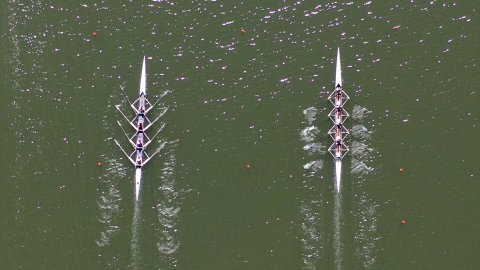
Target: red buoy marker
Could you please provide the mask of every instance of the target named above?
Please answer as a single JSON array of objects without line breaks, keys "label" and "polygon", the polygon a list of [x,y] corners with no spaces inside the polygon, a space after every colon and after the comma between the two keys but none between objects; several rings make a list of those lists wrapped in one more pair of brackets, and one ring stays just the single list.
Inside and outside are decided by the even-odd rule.
[{"label": "red buoy marker", "polygon": [[245,164],[245,168],[250,169],[252,168],[252,165],[250,164]]},{"label": "red buoy marker", "polygon": [[392,29],[395,30],[399,30],[400,29],[400,25],[395,25],[397,26],[393,26]]},{"label": "red buoy marker", "polygon": [[401,174],[402,173],[404,172],[404,168],[402,167],[401,166],[399,170]]},{"label": "red buoy marker", "polygon": [[241,28],[240,31],[242,33],[246,33],[247,32],[245,28]]},{"label": "red buoy marker", "polygon": [[401,222],[402,225],[404,225],[408,222],[404,219],[402,219]]},{"label": "red buoy marker", "polygon": [[103,163],[102,162],[98,162],[97,161],[96,166],[99,167],[103,166]]},{"label": "red buoy marker", "polygon": [[96,32],[93,32],[92,35],[94,38],[98,35],[97,34]]}]

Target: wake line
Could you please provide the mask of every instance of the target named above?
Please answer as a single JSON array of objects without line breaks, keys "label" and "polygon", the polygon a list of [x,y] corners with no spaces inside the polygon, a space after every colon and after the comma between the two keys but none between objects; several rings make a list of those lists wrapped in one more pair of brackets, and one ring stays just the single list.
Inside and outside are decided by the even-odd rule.
[{"label": "wake line", "polygon": [[139,230],[141,218],[140,203],[139,201],[135,201],[134,211],[132,219],[132,236],[130,249],[131,251],[132,261],[131,265],[133,270],[137,270],[140,269],[139,267],[141,260],[141,256],[139,246]]},{"label": "wake line", "polygon": [[342,236],[342,232],[341,228],[342,222],[341,223],[342,215],[342,198],[340,193],[336,193],[334,200],[334,212],[333,216],[334,230],[334,237],[333,246],[335,254],[335,269],[339,270],[343,269],[343,255]]}]

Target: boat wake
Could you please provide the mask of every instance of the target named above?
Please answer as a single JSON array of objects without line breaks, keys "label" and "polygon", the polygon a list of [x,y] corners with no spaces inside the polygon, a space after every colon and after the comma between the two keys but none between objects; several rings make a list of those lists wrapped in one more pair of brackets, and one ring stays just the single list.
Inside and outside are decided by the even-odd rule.
[{"label": "boat wake", "polygon": [[304,110],[303,111],[304,116],[308,123],[308,125],[310,125],[316,120],[316,116],[318,112],[318,109],[314,107],[310,107]]},{"label": "boat wake", "polygon": [[132,234],[130,250],[131,252],[131,260],[132,258],[131,266],[133,270],[137,270],[140,269],[141,257],[139,243],[139,232],[141,220],[141,211],[140,207],[141,205],[141,201],[135,201],[134,204],[134,210],[132,220]]},{"label": "boat wake", "polygon": [[306,170],[313,173],[319,170],[323,169],[324,164],[323,161],[319,160],[314,160],[316,161],[311,161],[305,164],[303,167]]},{"label": "boat wake", "polygon": [[[308,156],[320,156],[326,153],[325,146],[320,143],[316,141],[316,136],[321,132],[317,127],[312,125],[316,118],[318,111],[315,107],[310,107],[303,110],[303,112],[306,121],[309,126],[302,129],[299,134],[300,140],[304,142],[303,150],[307,153]],[[305,164],[303,166],[305,173],[304,175],[309,177],[314,175],[323,168],[324,164],[322,160],[312,160],[314,161],[309,161]]]},{"label": "boat wake", "polygon": [[364,119],[366,117],[372,112],[370,111],[365,108],[358,105],[355,105],[352,111],[352,116],[351,114],[352,119],[356,121],[360,121]]},{"label": "boat wake", "polygon": [[157,200],[155,208],[157,213],[158,223],[156,227],[157,248],[159,253],[160,263],[163,266],[167,268],[173,268],[177,266],[177,261],[176,252],[178,251],[180,244],[179,239],[179,232],[177,225],[184,191],[178,189],[175,175],[176,159],[174,153],[166,154],[166,160],[164,163],[164,167],[162,170],[160,185],[156,190]]},{"label": "boat wake", "polygon": [[96,244],[100,247],[108,246],[113,236],[119,231],[118,218],[121,214],[122,209],[121,208],[120,203],[122,199],[121,195],[116,183],[113,179],[123,178],[126,174],[122,164],[118,160],[112,159],[108,161],[109,166],[105,174],[99,177],[100,182],[103,187],[101,189],[101,194],[98,200],[99,215],[97,219],[102,225],[103,229],[99,237],[95,240]]},{"label": "boat wake", "polygon": [[303,184],[300,188],[303,196],[299,197],[300,211],[300,223],[301,235],[303,270],[313,270],[318,268],[321,262],[325,257],[325,243],[326,239],[325,232],[325,222],[323,214],[327,205],[320,189],[322,185],[319,184],[318,179],[312,178],[308,178],[303,181]]},{"label": "boat wake", "polygon": [[335,265],[335,269],[339,270],[343,269],[343,260],[342,227],[342,193],[336,193],[334,199],[333,224],[334,234],[333,245]]},{"label": "boat wake", "polygon": [[[355,194],[353,198],[354,211],[353,212],[356,228],[354,235],[356,249],[354,251],[355,255],[362,264],[361,269],[374,269],[377,256],[377,243],[380,238],[377,234],[377,206],[370,197],[364,186],[368,175],[374,172],[374,168],[366,164],[373,164],[373,157],[374,149],[369,146],[372,133],[364,126],[359,124],[352,127],[352,134],[353,140],[351,148],[353,159],[352,157],[351,170],[352,174],[356,176],[356,181],[352,183]],[[352,118],[361,123],[371,112],[365,108],[355,105],[352,114]]]},{"label": "boat wake", "polygon": [[317,127],[313,126],[309,126],[311,127],[307,127],[302,130],[301,130],[300,134],[301,140],[307,143],[314,141],[316,136],[320,131]]},{"label": "boat wake", "polygon": [[351,170],[352,174],[359,175],[365,175],[370,173],[373,172],[373,168],[369,166],[364,163],[370,161],[371,154],[373,150],[363,143],[358,141],[353,141],[351,147],[352,154],[354,157],[351,162]]},{"label": "boat wake", "polygon": [[[377,205],[371,200],[366,192],[363,192],[356,197],[354,203],[357,206],[354,212],[356,223],[355,239],[356,245],[355,255],[363,265],[362,269],[374,269],[375,263],[377,256],[377,243],[381,238],[377,233],[377,219],[378,215],[377,210],[378,205]],[[364,183],[358,183],[358,185],[362,185]]]},{"label": "boat wake", "polygon": [[320,202],[318,201],[313,201],[313,205],[309,206],[305,204],[301,206],[300,210],[303,218],[301,225],[303,235],[301,240],[302,244],[302,249],[303,269],[308,270],[312,270],[317,269],[316,265],[323,256],[322,250],[324,245],[323,241],[323,229],[321,226],[320,218],[320,214],[316,210],[319,208],[313,207]]},{"label": "boat wake", "polygon": [[[99,214],[97,220],[102,225],[102,229],[99,235],[95,241],[98,247],[106,247],[110,245],[112,239],[120,230],[120,218],[122,214],[122,198],[120,190],[118,186],[118,179],[124,179],[127,175],[127,169],[123,164],[122,160],[115,159],[112,152],[111,156],[102,155],[101,159],[107,161],[104,167],[106,167],[105,172],[98,177],[99,188],[100,194],[97,202]],[[102,119],[102,123],[105,128],[109,130],[113,128],[109,120],[108,115],[106,112]],[[108,104],[106,108],[107,111],[111,109],[112,105]],[[109,137],[106,142],[113,141]]]},{"label": "boat wake", "polygon": [[[365,126],[361,124],[353,125],[351,131],[352,136],[351,149],[352,158],[351,167],[351,173],[358,176],[361,175],[366,175],[371,173],[375,170],[371,166],[367,165],[372,163],[373,158],[372,154],[373,154],[374,149],[368,146],[372,133]],[[358,105],[355,105],[352,112],[352,118],[361,123],[371,112],[364,108]]]}]

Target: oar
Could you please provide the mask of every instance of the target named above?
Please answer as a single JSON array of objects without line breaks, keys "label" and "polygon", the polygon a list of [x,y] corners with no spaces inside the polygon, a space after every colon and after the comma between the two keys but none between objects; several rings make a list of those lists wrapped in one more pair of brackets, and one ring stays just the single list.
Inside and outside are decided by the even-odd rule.
[{"label": "oar", "polygon": [[151,139],[147,137],[150,140],[144,145],[145,149],[155,138],[163,129],[165,126],[165,122],[158,131],[157,129],[157,131],[153,137]]},{"label": "oar", "polygon": [[123,128],[120,122],[118,120],[117,123],[122,130],[124,134],[127,138],[131,145],[135,148],[136,146],[135,144],[131,139]]},{"label": "oar", "polygon": [[151,121],[148,119],[146,119],[150,122],[149,123],[144,129],[145,132],[149,127],[150,127],[159,119],[168,111],[168,108],[165,108],[163,112],[153,121]]},{"label": "oar", "polygon": [[131,161],[134,166],[135,164],[135,162],[127,153],[121,146],[118,142],[117,140],[114,140],[117,145],[125,155],[128,159],[129,160]]},{"label": "oar", "polygon": [[130,122],[134,120],[129,120],[125,114],[119,109],[119,105],[114,106],[116,107],[116,108],[122,115],[132,127],[136,130],[136,126]]},{"label": "oar", "polygon": [[135,108],[133,104],[128,97],[128,96],[125,91],[124,88],[120,85],[121,92],[124,97],[131,107],[135,112],[136,113],[137,113],[137,109]]}]

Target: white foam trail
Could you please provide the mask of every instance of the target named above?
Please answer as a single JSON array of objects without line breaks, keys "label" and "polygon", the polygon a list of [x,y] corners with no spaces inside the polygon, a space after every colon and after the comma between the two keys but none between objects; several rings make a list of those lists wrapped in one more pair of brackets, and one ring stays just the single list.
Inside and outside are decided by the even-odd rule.
[{"label": "white foam trail", "polygon": [[133,270],[138,270],[141,263],[141,257],[139,245],[139,231],[141,220],[141,212],[140,208],[141,204],[140,201],[134,201],[134,210],[132,220],[132,237],[130,247],[131,255],[132,263],[131,261],[131,266]]},{"label": "white foam trail", "polygon": [[376,221],[378,216],[376,209],[378,205],[376,205],[369,199],[367,194],[364,193],[359,196],[355,196],[358,198],[356,211],[357,229],[354,237],[356,244],[355,254],[359,260],[363,265],[363,269],[374,269],[375,263],[377,256],[377,243],[381,237],[376,234],[377,228]]},{"label": "white foam trail", "polygon": [[326,152],[325,148],[321,143],[317,142],[313,142],[305,145],[303,148],[309,155],[314,155],[323,154]]},{"label": "white foam trail", "polygon": [[371,137],[370,133],[366,127],[362,125],[354,125],[353,127],[352,125],[351,131],[353,137],[358,140],[363,141],[369,140]]},{"label": "white foam trail", "polygon": [[358,105],[355,105],[352,111],[352,116],[351,114],[352,119],[356,121],[360,121],[371,113],[371,111],[370,111],[365,108]]},{"label": "white foam trail", "polygon": [[303,204],[300,209],[303,217],[302,221],[301,226],[303,233],[302,240],[301,238],[303,253],[303,269],[308,270],[312,270],[316,269],[316,265],[318,261],[322,258],[323,238],[323,231],[320,225],[320,214],[315,210],[319,209],[319,201],[312,201],[313,205],[307,205],[311,203],[309,202]]},{"label": "white foam trail", "polygon": [[159,199],[156,208],[158,216],[159,225],[157,228],[157,247],[160,254],[161,263],[168,268],[174,268],[177,264],[177,259],[175,255],[180,245],[178,238],[178,233],[177,224],[181,207],[181,192],[178,191],[176,186],[175,169],[176,160],[174,154],[168,155],[168,160],[165,162],[161,178],[161,185],[157,190],[158,197]]},{"label": "white foam trail", "polygon": [[308,123],[308,125],[311,125],[316,118],[317,112],[318,114],[318,109],[317,109],[314,107],[310,107],[304,110],[303,111],[304,116]]},{"label": "white foam trail", "polygon": [[320,132],[318,128],[314,126],[309,126],[311,127],[307,127],[300,131],[300,137],[303,141],[308,142],[312,142],[314,139],[315,141],[315,136]]},{"label": "white foam trail", "polygon": [[[377,206],[369,197],[362,187],[365,180],[365,175],[372,173],[374,169],[366,164],[372,161],[372,157],[373,149],[368,146],[369,141],[371,134],[365,126],[361,125],[357,125],[352,128],[353,137],[357,140],[352,141],[351,152],[353,156],[351,164],[351,173],[356,176],[356,181],[352,183],[354,192],[354,203],[355,207],[353,212],[355,217],[355,229],[354,239],[356,248],[355,255],[361,263],[360,268],[365,269],[374,269],[377,256],[377,242],[381,237],[377,235],[377,227],[376,222],[378,214],[376,210]],[[352,118],[359,122],[371,112],[365,108],[355,105],[353,109]]]},{"label": "white foam trail", "polygon": [[334,198],[334,212],[333,216],[334,234],[333,246],[335,254],[335,269],[339,270],[343,269],[343,257],[342,234],[342,200],[341,193],[337,193]]},{"label": "white foam trail", "polygon": [[[127,174],[127,168],[123,165],[122,161],[112,157],[110,158],[104,155],[101,159],[108,160],[104,163],[109,165],[105,170],[105,174],[99,177],[98,180],[101,184],[100,192],[97,204],[100,212],[98,220],[104,226],[99,236],[95,241],[99,247],[104,247],[109,246],[112,238],[121,230],[117,219],[119,219],[122,211],[120,203],[123,200],[116,180],[125,178]],[[111,122],[107,115],[109,113],[105,113],[102,118],[102,124],[107,129],[112,129]],[[108,103],[105,112],[111,109],[112,105]],[[111,143],[111,137],[110,139],[106,139],[106,141]],[[109,155],[116,156],[113,152]]]},{"label": "white foam trail", "polygon": [[368,166],[365,162],[368,162],[372,153],[373,149],[370,148],[365,144],[361,142],[356,141],[352,141],[351,150],[351,152],[353,156],[351,164],[351,173],[358,176],[361,175],[365,175],[370,173],[374,171],[374,169],[373,168]]},{"label": "white foam trail", "polygon": [[116,225],[116,219],[120,216],[121,212],[120,203],[122,199],[120,192],[116,184],[112,179],[120,176],[125,173],[122,169],[121,164],[116,160],[111,159],[108,163],[110,167],[106,169],[106,174],[100,177],[100,179],[106,186],[98,200],[99,215],[98,220],[104,227],[103,231],[100,232],[100,236],[95,242],[100,247],[104,247],[109,245],[112,237],[120,229],[118,225]]}]

